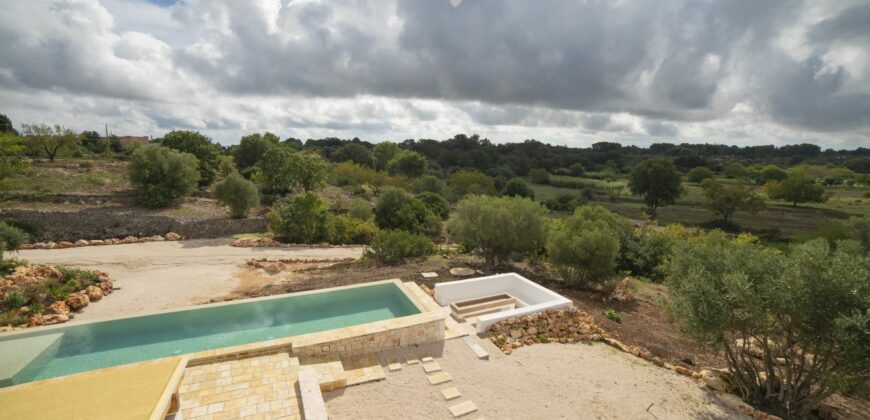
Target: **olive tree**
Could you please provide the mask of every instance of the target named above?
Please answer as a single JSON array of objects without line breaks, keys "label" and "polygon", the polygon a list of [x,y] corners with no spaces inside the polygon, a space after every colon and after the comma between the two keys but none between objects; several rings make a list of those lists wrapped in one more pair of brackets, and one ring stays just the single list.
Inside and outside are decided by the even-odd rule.
[{"label": "olive tree", "polygon": [[459,202],[456,212],[449,221],[448,231],[452,239],[460,243],[468,250],[480,252],[489,266],[499,266],[508,263],[512,256],[536,258],[544,246],[546,239],[545,219],[548,213],[540,204],[526,198],[512,197],[493,197],[477,195],[471,195]]},{"label": "olive tree", "polygon": [[328,242],[331,236],[328,210],[316,194],[309,192],[290,197],[284,197],[275,204],[267,215],[270,229],[278,240],[293,243],[311,243]]},{"label": "olive tree", "polygon": [[188,195],[196,189],[200,174],[196,157],[188,153],[178,152],[162,146],[147,146],[136,149],[131,156],[128,171],[131,183],[139,189],[141,203],[148,207],[165,207],[170,205],[180,198]]},{"label": "olive tree", "polygon": [[751,213],[756,212],[764,207],[764,199],[748,189],[736,186],[726,186],[709,179],[702,183],[706,200],[705,205],[714,212],[722,216],[724,222],[730,222],[731,217],[738,211],[747,211]]},{"label": "olive tree", "polygon": [[840,243],[833,252],[825,240],[819,239],[795,246],[785,254],[764,249],[760,246],[729,241],[721,234],[708,234],[703,241],[686,241],[676,247],[668,269],[667,284],[671,298],[671,310],[680,321],[682,330],[700,343],[722,352],[727,360],[733,381],[742,397],[752,403],[762,405],[778,405],[789,418],[805,418],[824,399],[835,391],[856,392],[867,385],[866,373],[870,367],[870,256],[853,250],[858,244]]},{"label": "olive tree", "polygon": [[556,222],[547,242],[547,253],[551,262],[566,282],[572,286],[584,287],[602,282],[613,274],[621,246],[631,233],[632,227],[626,219],[600,206],[583,206],[577,208],[572,216]]},{"label": "olive tree", "polygon": [[675,165],[670,160],[658,159],[649,159],[636,166],[630,175],[629,188],[633,194],[640,195],[646,205],[650,216],[655,216],[657,209],[661,206],[674,203],[683,193],[680,176]]},{"label": "olive tree", "polygon": [[70,130],[57,125],[53,127],[43,124],[38,125],[22,124],[22,134],[28,146],[29,151],[34,155],[40,155],[44,154],[50,161],[54,161],[57,156],[63,153],[77,150],[81,143],[80,137]]},{"label": "olive tree", "polygon": [[812,178],[802,174],[796,173],[781,181],[772,181],[765,185],[768,196],[773,199],[780,199],[791,203],[795,208],[799,203],[810,202],[824,202],[826,199],[824,188],[816,183]]},{"label": "olive tree", "polygon": [[262,186],[264,193],[275,194],[286,194],[298,191],[307,192],[315,191],[326,184],[328,173],[328,164],[320,155],[310,152],[291,152],[280,149],[275,149],[263,157],[257,165],[257,170],[253,178]]},{"label": "olive tree", "polygon": [[259,193],[255,184],[245,178],[237,172],[233,172],[223,180],[216,184],[214,190],[214,196],[230,208],[230,215],[234,218],[244,218],[249,210],[259,204]]}]

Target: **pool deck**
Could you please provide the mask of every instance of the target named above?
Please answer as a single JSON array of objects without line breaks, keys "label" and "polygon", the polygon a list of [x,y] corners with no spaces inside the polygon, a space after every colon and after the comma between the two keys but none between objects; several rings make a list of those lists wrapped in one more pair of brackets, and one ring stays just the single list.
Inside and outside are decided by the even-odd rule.
[{"label": "pool deck", "polygon": [[28,383],[6,388],[0,388],[0,408],[4,419],[162,419],[171,408],[173,395],[180,382],[188,359],[181,357],[173,357],[108,368]]}]

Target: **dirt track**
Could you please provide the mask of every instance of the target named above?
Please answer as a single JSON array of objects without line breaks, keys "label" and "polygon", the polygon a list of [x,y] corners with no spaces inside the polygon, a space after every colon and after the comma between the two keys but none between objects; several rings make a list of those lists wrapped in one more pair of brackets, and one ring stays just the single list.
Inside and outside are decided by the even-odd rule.
[{"label": "dirt track", "polygon": [[105,271],[112,277],[118,290],[105,300],[88,306],[83,312],[75,316],[75,320],[93,320],[182,307],[204,302],[212,298],[230,293],[239,286],[240,280],[238,275],[242,271],[242,266],[249,258],[335,258],[358,257],[362,254],[362,247],[342,248],[240,248],[228,246],[228,239],[213,239],[87,247],[58,250],[32,250],[20,251],[17,256],[33,263],[64,265]]}]

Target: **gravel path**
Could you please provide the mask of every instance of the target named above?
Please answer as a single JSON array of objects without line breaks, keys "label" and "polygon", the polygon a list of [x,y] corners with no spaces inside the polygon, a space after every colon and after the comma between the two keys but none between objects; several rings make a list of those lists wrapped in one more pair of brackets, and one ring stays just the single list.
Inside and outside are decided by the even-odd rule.
[{"label": "gravel path", "polygon": [[17,257],[26,259],[32,263],[63,265],[106,271],[120,289],[101,301],[90,305],[74,317],[75,321],[102,319],[184,307],[204,302],[209,299],[230,293],[240,285],[239,273],[243,272],[242,266],[249,258],[336,258],[359,257],[363,251],[361,247],[341,248],[240,248],[228,246],[229,239],[212,239],[171,242],[158,242],[48,250],[19,250]]},{"label": "gravel path", "polygon": [[[435,359],[454,379],[450,382],[435,386],[429,385],[421,365],[403,365],[400,371],[387,373],[386,380],[354,386],[326,393],[327,409],[331,419],[452,419],[448,407],[470,399],[478,408],[478,412],[467,418],[510,419],[750,419],[721,405],[716,398],[701,388],[692,380],[601,344],[546,344],[519,348],[510,356],[484,361],[478,360],[460,339],[446,341],[441,355]],[[456,386],[462,397],[445,402],[439,390]]]}]

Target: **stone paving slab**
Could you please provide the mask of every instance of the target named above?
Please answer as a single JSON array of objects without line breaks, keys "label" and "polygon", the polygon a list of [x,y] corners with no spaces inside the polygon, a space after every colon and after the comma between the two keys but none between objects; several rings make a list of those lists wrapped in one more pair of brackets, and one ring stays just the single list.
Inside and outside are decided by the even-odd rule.
[{"label": "stone paving slab", "polygon": [[441,390],[441,393],[445,400],[451,400],[460,397],[461,395],[460,391],[455,387],[452,387]]},{"label": "stone paving slab", "polygon": [[477,411],[477,407],[472,401],[468,400],[450,407],[449,409],[452,415],[456,418],[472,413]]},{"label": "stone paving slab", "polygon": [[452,376],[447,372],[442,372],[427,376],[427,379],[431,385],[436,385],[452,381]]},{"label": "stone paving slab", "polygon": [[434,360],[433,357],[429,356],[425,357],[424,357],[420,360],[424,363],[428,363],[433,361]]},{"label": "stone paving slab", "polygon": [[400,363],[390,363],[388,366],[389,371],[393,372],[398,371],[402,369],[402,367]]},{"label": "stone paving slab", "polygon": [[187,419],[207,418],[226,419],[254,416],[274,418],[281,417],[300,419],[301,415],[299,408],[300,404],[296,391],[297,374],[299,367],[298,359],[289,357],[286,352],[271,355],[226,361],[189,367],[185,371],[179,391],[180,410],[182,418]]},{"label": "stone paving slab", "polygon": [[437,372],[441,370],[441,366],[436,362],[431,362],[423,365],[424,372],[428,374],[430,373]]}]

